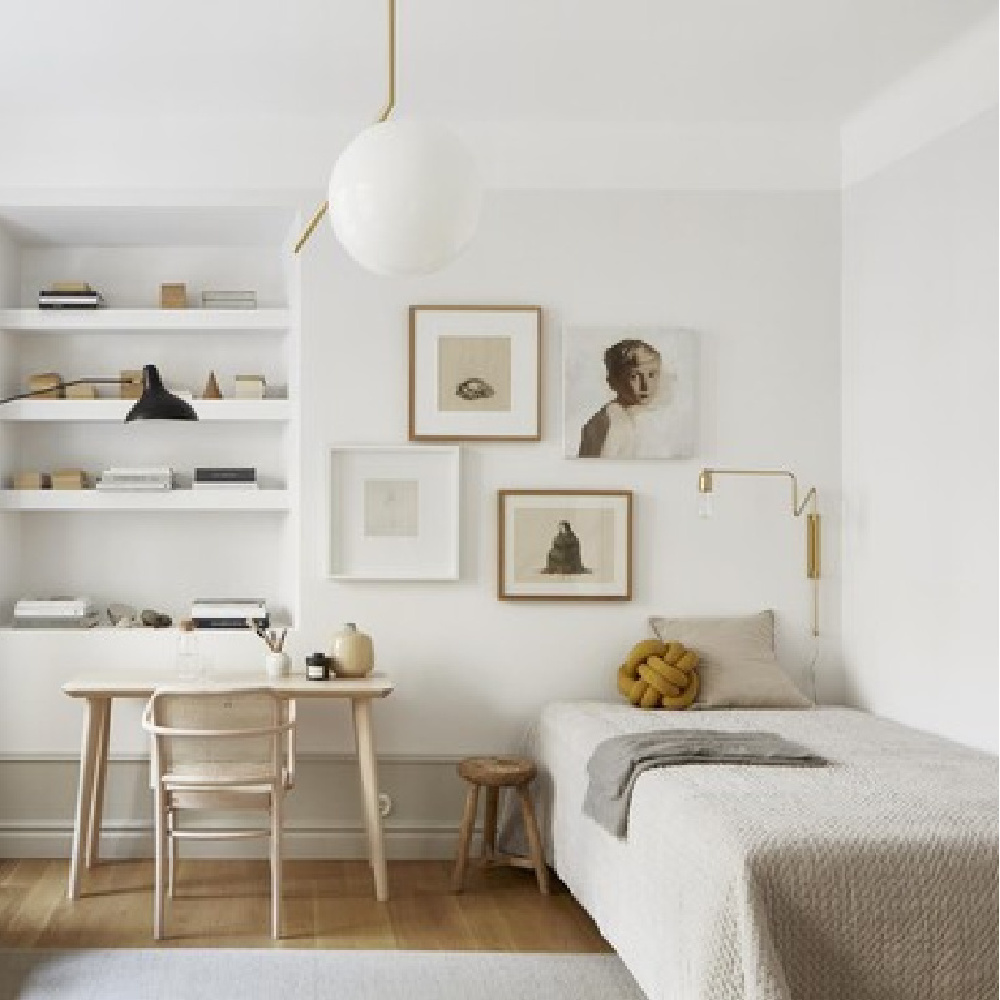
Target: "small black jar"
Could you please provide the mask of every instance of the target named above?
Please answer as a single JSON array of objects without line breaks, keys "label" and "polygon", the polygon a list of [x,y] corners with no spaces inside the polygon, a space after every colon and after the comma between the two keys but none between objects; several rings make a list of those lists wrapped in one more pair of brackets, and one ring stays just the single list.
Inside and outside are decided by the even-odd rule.
[{"label": "small black jar", "polygon": [[325,681],[329,679],[330,667],[330,661],[329,657],[322,653],[317,652],[307,656],[305,661],[306,665],[306,678],[310,680]]}]

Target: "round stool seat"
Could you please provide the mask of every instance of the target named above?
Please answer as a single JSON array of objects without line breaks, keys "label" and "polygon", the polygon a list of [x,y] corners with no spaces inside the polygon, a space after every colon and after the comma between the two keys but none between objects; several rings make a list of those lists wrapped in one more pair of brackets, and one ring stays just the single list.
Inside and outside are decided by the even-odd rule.
[{"label": "round stool seat", "polygon": [[492,787],[516,787],[529,782],[535,777],[537,769],[535,763],[527,758],[504,756],[483,756],[467,758],[458,764],[458,773],[463,779],[473,784]]}]

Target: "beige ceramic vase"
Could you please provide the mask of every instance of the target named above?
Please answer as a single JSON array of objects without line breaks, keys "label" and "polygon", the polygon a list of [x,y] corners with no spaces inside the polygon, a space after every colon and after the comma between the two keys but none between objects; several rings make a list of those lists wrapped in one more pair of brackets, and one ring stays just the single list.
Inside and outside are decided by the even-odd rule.
[{"label": "beige ceramic vase", "polygon": [[362,677],[372,672],[374,665],[373,643],[371,637],[359,631],[354,623],[346,623],[342,628],[333,634],[330,651],[333,673],[339,677]]}]

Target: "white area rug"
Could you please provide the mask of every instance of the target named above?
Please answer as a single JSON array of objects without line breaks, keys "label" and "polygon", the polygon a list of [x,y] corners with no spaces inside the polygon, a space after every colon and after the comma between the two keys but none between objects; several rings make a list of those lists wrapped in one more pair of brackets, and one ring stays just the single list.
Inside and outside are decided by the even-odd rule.
[{"label": "white area rug", "polygon": [[256,1000],[261,997],[282,1000],[518,1000],[646,1000],[617,956],[475,952],[183,949],[0,951],[0,1000]]}]

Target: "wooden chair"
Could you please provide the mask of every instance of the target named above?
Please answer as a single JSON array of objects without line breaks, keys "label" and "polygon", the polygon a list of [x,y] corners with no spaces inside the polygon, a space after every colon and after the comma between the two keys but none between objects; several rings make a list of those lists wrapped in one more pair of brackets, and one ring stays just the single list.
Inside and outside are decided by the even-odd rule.
[{"label": "wooden chair", "polygon": [[[177,841],[187,839],[225,839],[270,837],[271,909],[271,932],[274,939],[281,936],[282,891],[281,874],[281,844],[283,797],[294,781],[295,702],[278,697],[271,689],[250,687],[224,688],[200,686],[158,687],[147,704],[142,724],[152,737],[151,766],[155,805],[154,939],[162,939],[164,927],[164,865],[169,861],[168,892],[173,897]],[[216,811],[251,809],[268,812],[269,824],[254,827],[180,828],[179,813],[205,809]]]}]

